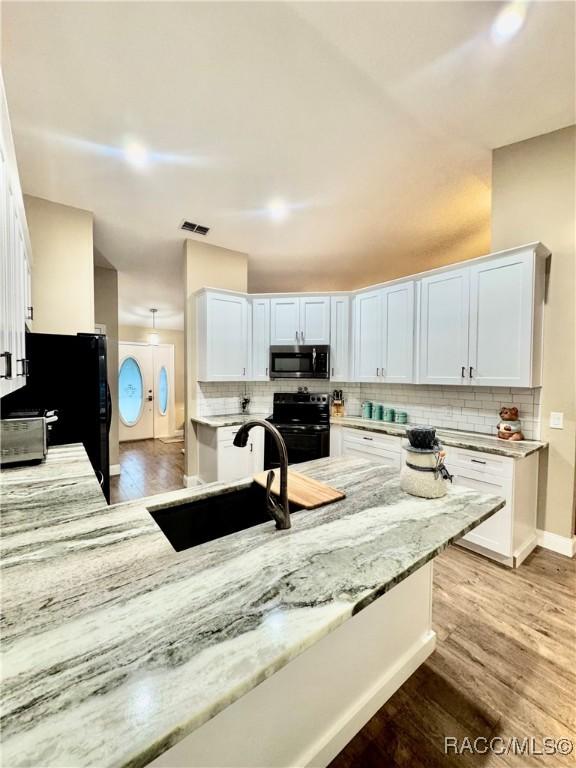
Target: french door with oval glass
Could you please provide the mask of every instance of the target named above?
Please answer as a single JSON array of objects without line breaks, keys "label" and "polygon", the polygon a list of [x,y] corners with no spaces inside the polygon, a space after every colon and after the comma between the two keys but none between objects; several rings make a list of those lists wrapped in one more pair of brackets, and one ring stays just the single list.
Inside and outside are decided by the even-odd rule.
[{"label": "french door with oval glass", "polygon": [[174,410],[174,350],[173,345],[149,345],[137,343],[119,342],[119,357],[118,402],[120,419],[119,428],[119,440],[124,441],[170,436],[173,434]]}]

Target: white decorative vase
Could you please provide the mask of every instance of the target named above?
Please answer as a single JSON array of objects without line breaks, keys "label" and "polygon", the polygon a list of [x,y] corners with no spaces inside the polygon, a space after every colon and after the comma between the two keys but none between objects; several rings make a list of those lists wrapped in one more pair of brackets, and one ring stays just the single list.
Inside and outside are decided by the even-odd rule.
[{"label": "white decorative vase", "polygon": [[402,490],[412,495],[427,498],[438,498],[444,496],[447,492],[447,481],[438,470],[442,462],[437,451],[422,451],[409,448],[405,448],[405,462],[400,475],[400,483]]}]

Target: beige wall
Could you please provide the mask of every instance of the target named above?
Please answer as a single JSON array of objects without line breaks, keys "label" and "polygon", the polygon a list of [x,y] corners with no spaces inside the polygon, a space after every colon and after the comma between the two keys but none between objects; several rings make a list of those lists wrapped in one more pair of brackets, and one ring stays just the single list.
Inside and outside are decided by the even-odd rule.
[{"label": "beige wall", "polygon": [[196,360],[196,308],[193,294],[204,286],[246,292],[248,285],[248,258],[247,254],[189,240],[184,242],[185,294],[185,342],[187,351],[185,385],[186,392],[185,407],[186,465],[186,476],[197,475],[197,444],[195,431],[189,418],[196,413],[197,383]]},{"label": "beige wall", "polygon": [[[576,125],[495,150],[493,154],[492,229],[492,250],[498,250],[531,241],[540,240],[552,251],[551,265],[545,310],[544,372],[542,395],[542,438],[549,442],[548,458],[542,462],[538,527],[568,538],[574,532],[574,494],[576,442],[576,330],[575,305],[576,273],[576,213]],[[564,430],[557,430],[548,428],[550,411],[564,412]]]},{"label": "beige wall", "polygon": [[[184,428],[185,394],[184,382],[185,378],[184,331],[156,329],[161,344],[174,344],[174,372],[175,380],[174,384],[175,404],[175,429],[179,430]],[[119,341],[147,343],[148,337],[151,332],[151,327],[141,327],[121,325],[119,329]]]},{"label": "beige wall", "polygon": [[118,404],[118,276],[117,270],[98,267],[94,267],[94,276],[95,323],[106,325],[108,379],[112,404],[112,417],[109,437],[110,465],[119,465],[119,427]]},{"label": "beige wall", "polygon": [[32,293],[34,312],[34,331],[48,333],[71,334],[94,331],[94,278],[93,255],[93,216],[91,212],[59,204],[35,197],[24,196],[25,207],[33,254]]}]

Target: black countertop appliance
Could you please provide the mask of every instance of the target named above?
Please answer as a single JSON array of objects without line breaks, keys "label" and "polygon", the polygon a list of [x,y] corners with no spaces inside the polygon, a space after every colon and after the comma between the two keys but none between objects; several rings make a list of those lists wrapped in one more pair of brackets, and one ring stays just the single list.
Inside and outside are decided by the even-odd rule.
[{"label": "black countertop appliance", "polygon": [[26,357],[28,361],[27,385],[1,399],[3,416],[8,416],[10,412],[31,409],[58,411],[58,419],[52,426],[49,436],[49,445],[58,445],[70,443],[83,443],[107,501],[110,502],[109,447],[109,431],[112,411],[107,376],[106,336],[93,334],[64,335],[37,333],[27,333],[26,338]]},{"label": "black countertop appliance", "polygon": [[[293,464],[330,456],[330,396],[326,393],[312,393],[305,391],[285,393],[275,393],[273,401],[273,414],[268,419],[280,432],[287,446],[289,463]],[[280,465],[276,448],[270,436],[266,433],[264,463],[265,469],[276,468]]]}]

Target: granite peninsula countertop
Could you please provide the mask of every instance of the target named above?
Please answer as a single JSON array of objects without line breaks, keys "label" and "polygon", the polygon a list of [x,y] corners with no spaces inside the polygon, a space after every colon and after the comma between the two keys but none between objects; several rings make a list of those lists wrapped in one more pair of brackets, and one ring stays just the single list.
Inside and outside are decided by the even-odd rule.
[{"label": "granite peninsula countertop", "polygon": [[268,413],[256,414],[258,413],[246,414],[214,415],[215,416],[191,416],[191,422],[215,428],[240,425],[254,418],[266,418],[270,416],[269,411]]},{"label": "granite peninsula countertop", "polygon": [[[436,434],[444,445],[509,457],[516,459],[526,457],[546,447],[547,443],[536,441],[511,441],[499,439],[498,437],[479,433],[451,430],[437,429]],[[403,425],[372,420],[359,417],[334,417],[330,419],[332,425],[338,425],[368,431],[377,432],[400,437],[404,437],[407,429],[414,425]]]},{"label": "granite peninsula countertop", "polygon": [[292,530],[278,532],[270,522],[179,553],[174,551],[148,512],[147,506],[170,506],[186,499],[198,499],[251,484],[251,478],[226,485],[216,483],[107,507],[98,489],[82,446],[51,448],[46,464],[31,469],[7,469],[1,473],[2,508],[3,710],[2,718],[3,766],[142,767],[377,598],[504,505],[503,499],[454,486],[443,499],[423,500],[401,492],[397,471],[359,458],[323,459],[298,466],[300,470],[347,492],[347,499],[316,510],[294,512]]}]

